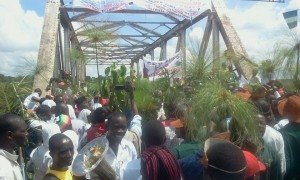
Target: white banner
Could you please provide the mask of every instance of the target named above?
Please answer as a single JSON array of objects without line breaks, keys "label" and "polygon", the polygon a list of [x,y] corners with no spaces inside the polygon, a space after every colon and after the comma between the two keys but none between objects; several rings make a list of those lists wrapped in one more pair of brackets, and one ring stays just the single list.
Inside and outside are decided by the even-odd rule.
[{"label": "white banner", "polygon": [[146,73],[148,77],[159,75],[162,75],[166,69],[169,74],[173,74],[179,72],[181,69],[182,55],[182,51],[179,51],[172,57],[162,61],[154,61],[148,60],[143,58],[144,62],[144,73]]},{"label": "white banner", "polygon": [[133,3],[138,6],[152,11],[168,14],[183,17],[188,19],[192,19],[205,10],[209,8],[210,3],[210,0],[81,0],[81,4],[85,7],[100,12],[110,12],[126,8],[130,3]]},{"label": "white banner", "polygon": [[99,12],[110,12],[126,8],[129,4],[127,1],[128,0],[82,0],[82,6]]},{"label": "white banner", "polygon": [[134,3],[139,6],[152,11],[168,14],[172,15],[179,16],[189,19],[192,19],[205,10],[209,8],[209,0],[133,0]]}]

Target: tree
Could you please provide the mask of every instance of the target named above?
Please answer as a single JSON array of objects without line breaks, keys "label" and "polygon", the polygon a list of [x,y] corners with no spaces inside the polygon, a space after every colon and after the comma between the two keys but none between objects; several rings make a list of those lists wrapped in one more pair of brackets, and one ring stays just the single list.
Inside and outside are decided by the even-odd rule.
[{"label": "tree", "polygon": [[281,72],[281,76],[285,78],[293,79],[293,83],[295,87],[299,92],[300,88],[300,84],[299,79],[300,79],[299,74],[299,68],[300,48],[300,38],[299,33],[298,33],[295,31],[289,31],[289,32],[286,38],[280,41],[280,42],[286,49],[285,57],[280,63],[282,66]]},{"label": "tree", "polygon": [[97,67],[98,81],[98,88],[100,91],[101,84],[100,86],[100,81],[99,62],[99,58],[98,60],[99,52],[105,54],[105,49],[99,49],[99,44],[103,43],[106,41],[110,41],[114,40],[115,37],[113,31],[108,31],[107,28],[99,26],[95,26],[97,25],[90,23],[85,25],[86,30],[84,30],[81,34],[88,37],[91,43],[93,43],[94,47],[93,48],[95,51],[95,58]]}]

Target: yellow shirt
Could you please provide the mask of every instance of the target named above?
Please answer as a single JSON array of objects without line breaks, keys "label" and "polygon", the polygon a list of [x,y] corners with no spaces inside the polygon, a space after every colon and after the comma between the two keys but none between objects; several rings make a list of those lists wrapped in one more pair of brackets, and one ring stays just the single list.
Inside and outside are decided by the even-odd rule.
[{"label": "yellow shirt", "polygon": [[60,180],[72,180],[72,176],[70,171],[69,170],[65,171],[59,171],[53,170],[49,168],[46,174],[50,174],[55,176]]}]

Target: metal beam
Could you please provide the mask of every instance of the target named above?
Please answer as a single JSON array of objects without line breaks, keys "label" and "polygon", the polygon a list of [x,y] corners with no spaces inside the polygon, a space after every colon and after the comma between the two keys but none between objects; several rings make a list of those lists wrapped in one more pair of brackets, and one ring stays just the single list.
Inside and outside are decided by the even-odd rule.
[{"label": "metal beam", "polygon": [[168,24],[178,24],[175,22],[165,22],[167,21],[161,22],[154,22],[138,21],[109,21],[93,20],[73,20],[76,22],[94,23],[104,24],[109,23],[109,24],[112,23],[120,23],[129,25],[130,24],[158,24],[166,26],[164,25]]},{"label": "metal beam", "polygon": [[116,23],[114,24],[109,24],[102,26],[98,27],[94,26],[93,28],[88,28],[82,31],[77,32],[76,35],[79,36],[86,36],[87,34],[88,32],[88,34],[94,32],[92,31],[98,32],[96,31],[101,31],[105,32],[105,30],[107,30],[118,27],[123,26],[125,25],[117,23]]},{"label": "metal beam", "polygon": [[173,37],[177,35],[177,32],[183,29],[185,29],[196,23],[210,14],[211,11],[209,10],[207,10],[205,11],[193,19],[193,21],[186,19],[182,21],[177,25],[174,27],[169,31],[163,35],[164,36],[158,39],[149,46],[143,50],[143,52],[136,55],[133,60],[136,61],[141,58],[142,58],[143,55],[147,54],[152,50],[159,46],[162,42],[167,41]]},{"label": "metal beam", "polygon": [[137,28],[146,32],[152,34],[156,36],[159,36],[160,38],[161,34],[156,32],[155,31],[144,27],[134,23],[128,25],[134,28]]},{"label": "metal beam", "polygon": [[183,57],[182,58],[183,64],[182,68],[183,70],[182,74],[185,79],[186,75],[186,29],[182,29],[181,32],[181,48]]},{"label": "metal beam", "polygon": [[161,13],[149,10],[145,10],[131,9],[121,9],[123,10],[118,10],[110,12],[106,12],[109,13],[119,13],[134,14],[161,14],[161,15],[164,13]]},{"label": "metal beam", "polygon": [[[122,37],[122,39],[127,40],[134,42],[146,45],[150,45],[150,44],[143,41],[139,40],[129,37]],[[129,41],[127,41],[127,42],[128,42]]]},{"label": "metal beam", "polygon": [[[112,37],[119,38],[134,37],[132,38],[137,37],[149,38],[152,37],[162,37],[162,35],[145,35],[147,34],[139,35],[131,35],[125,34],[127,35],[109,35]],[[84,34],[86,35],[77,35],[80,36],[88,36],[88,34]]]},{"label": "metal beam", "polygon": [[212,34],[213,50],[213,71],[219,71],[217,70],[221,67],[220,60],[220,42],[219,33],[220,35],[219,27],[217,21],[217,16],[214,11],[212,14],[213,15],[212,22]]},{"label": "metal beam", "polygon": [[100,13],[97,11],[93,10],[89,8],[79,7],[60,7],[60,10],[67,12],[87,12],[94,13],[92,12],[97,13],[95,12]]},{"label": "metal beam", "polygon": [[207,21],[204,33],[202,39],[199,52],[198,57],[198,58],[203,60],[205,56],[206,51],[208,46],[209,39],[211,35],[212,29],[212,14],[210,14],[207,19]]},{"label": "metal beam", "polygon": [[[110,56],[125,55],[135,55],[138,53],[136,52],[122,52],[124,53],[120,52],[121,53],[115,52],[117,53],[102,53],[104,54],[100,53],[99,54],[99,55],[104,56]],[[84,52],[85,55],[92,55],[96,53],[93,52]]]},{"label": "metal beam", "polygon": [[96,12],[98,13],[92,13],[94,12],[90,13],[92,12],[84,12],[84,13],[76,15],[71,18],[71,21],[74,21],[83,19],[100,13]]},{"label": "metal beam", "polygon": [[[131,56],[127,56],[121,57],[123,56],[119,56],[117,57],[101,57],[97,59],[100,60],[115,60],[119,59],[124,60],[129,60],[133,57]],[[95,56],[92,56],[88,55],[87,58],[91,60],[96,60]]]},{"label": "metal beam", "polygon": [[[114,63],[116,65],[128,65],[129,67],[130,63]],[[113,63],[101,63],[98,65],[112,65]],[[98,64],[85,64],[90,66],[94,65],[96,65]]]}]

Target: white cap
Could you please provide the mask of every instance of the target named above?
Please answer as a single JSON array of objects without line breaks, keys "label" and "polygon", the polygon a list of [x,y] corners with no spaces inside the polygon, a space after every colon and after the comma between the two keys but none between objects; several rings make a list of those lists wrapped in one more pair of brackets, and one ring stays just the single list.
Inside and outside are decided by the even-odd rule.
[{"label": "white cap", "polygon": [[42,126],[42,125],[39,120],[30,120],[30,122],[29,127],[32,128],[36,128],[40,126]]}]

